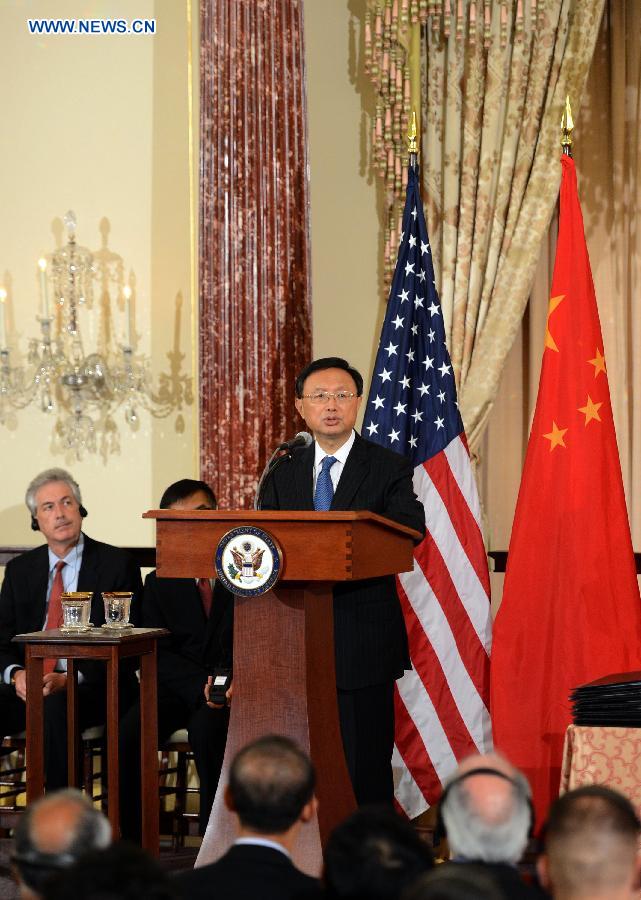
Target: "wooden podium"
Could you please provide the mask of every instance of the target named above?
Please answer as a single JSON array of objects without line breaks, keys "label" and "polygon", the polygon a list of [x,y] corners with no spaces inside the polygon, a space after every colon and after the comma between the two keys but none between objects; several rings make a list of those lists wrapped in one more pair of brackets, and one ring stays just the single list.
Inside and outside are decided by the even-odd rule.
[{"label": "wooden podium", "polygon": [[203,865],[223,856],[235,837],[235,824],[222,799],[229,765],[237,751],[250,741],[269,732],[288,735],[310,754],[317,772],[318,820],[303,827],[294,860],[298,867],[313,875],[321,873],[322,849],[333,827],[356,807],[343,751],[337,708],[333,638],[333,609],[332,588],[334,583],[382,576],[410,570],[413,564],[413,547],[419,533],[369,512],[251,511],[201,511],[151,510],[144,517],[157,519],[157,572],[160,577],[213,577],[215,573],[215,551],[222,536],[238,526],[253,526],[266,530],[280,547],[283,555],[281,577],[272,590],[258,597],[236,598],[234,614],[234,691],[224,763],[212,812],[196,865]]}]

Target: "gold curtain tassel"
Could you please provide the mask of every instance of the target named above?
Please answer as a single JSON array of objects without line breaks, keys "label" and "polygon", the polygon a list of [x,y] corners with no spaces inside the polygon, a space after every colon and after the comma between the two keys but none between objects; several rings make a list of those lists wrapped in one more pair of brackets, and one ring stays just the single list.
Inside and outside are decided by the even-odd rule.
[{"label": "gold curtain tassel", "polygon": [[388,106],[385,111],[384,138],[384,144],[387,151],[392,145],[392,114],[391,107]]},{"label": "gold curtain tassel", "polygon": [[491,0],[484,0],[484,49],[489,50],[491,39]]},{"label": "gold curtain tassel", "polygon": [[451,31],[451,24],[453,15],[453,11],[451,7],[451,0],[445,0],[443,19],[443,33],[446,40],[449,40],[450,35]]},{"label": "gold curtain tassel", "polygon": [[382,35],[383,24],[382,11],[381,7],[377,8],[375,23],[375,51],[378,55],[381,52],[383,40]]},{"label": "gold curtain tassel", "polygon": [[508,17],[507,0],[502,0],[501,6],[500,23],[500,32],[501,46],[504,50],[506,46],[507,40],[507,21]]},{"label": "gold curtain tassel", "polygon": [[523,0],[517,0],[517,8],[516,23],[515,34],[517,42],[523,40],[524,25],[524,21]]}]

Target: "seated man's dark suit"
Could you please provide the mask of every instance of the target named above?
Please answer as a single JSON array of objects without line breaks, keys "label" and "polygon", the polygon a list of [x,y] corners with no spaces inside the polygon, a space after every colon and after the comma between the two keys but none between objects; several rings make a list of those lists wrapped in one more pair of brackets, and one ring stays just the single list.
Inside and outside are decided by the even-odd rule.
[{"label": "seated man's dark suit", "polygon": [[190,900],[201,898],[215,898],[219,900],[247,900],[251,898],[258,900],[294,900],[300,898],[320,896],[320,885],[318,881],[297,869],[286,854],[274,848],[252,844],[233,845],[226,854],[216,862],[181,874],[175,880],[180,896]]},{"label": "seated man's dark suit", "polygon": [[[345,755],[358,803],[392,802],[393,790],[390,760],[393,746],[393,684],[410,666],[406,630],[393,576],[337,584],[334,590],[334,638],[339,711]],[[413,469],[410,460],[356,435],[334,494],[331,510],[368,510],[425,534],[424,508],[414,493],[412,483]],[[313,510],[313,473],[316,446],[313,442],[309,447],[293,451],[291,459],[278,467],[266,484],[262,509]]]},{"label": "seated man's dark suit", "polygon": [[[12,643],[12,638],[18,634],[43,630],[45,621],[49,565],[48,546],[44,545],[20,555],[8,563],[0,592],[0,673],[13,664],[25,667],[24,645]],[[105,621],[101,592],[130,590],[135,593],[131,609],[131,622],[139,623],[142,586],[139,568],[130,554],[118,548],[94,540],[85,535],[77,586],[77,591],[93,591],[91,620],[97,627]],[[48,790],[67,785],[66,722],[66,691],[60,691],[44,698],[45,769]],[[81,729],[105,723],[105,665],[99,662],[78,660],[77,668],[83,677],[78,687],[79,719]],[[0,684],[0,727],[4,735],[24,731],[26,705],[16,694],[13,685]],[[121,704],[128,705],[134,700],[137,690],[134,669],[126,664],[121,674]]]},{"label": "seated man's dark suit", "polygon": [[[512,900],[543,900],[549,896],[544,890],[537,885],[526,883],[522,878],[516,866],[505,863],[488,863],[480,861],[470,864],[473,868],[483,872],[499,888],[501,895]],[[460,861],[452,861],[445,864],[456,866],[465,866],[469,863]]]},{"label": "seated man's dark suit", "polygon": [[[201,597],[194,579],[158,578],[154,571],[145,580],[142,624],[146,627],[160,627],[168,629],[170,634],[158,642],[158,719],[159,741],[161,745],[175,730],[187,728],[200,782],[200,828],[204,834],[215,793],[225,748],[229,713],[228,708],[212,709],[205,704],[204,687],[208,676],[217,667],[231,668],[233,645],[233,597],[223,586],[215,581],[210,616],[206,618]],[[128,764],[121,767],[121,804],[125,812],[122,818],[125,837],[137,839],[140,832],[140,741],[139,708],[135,704],[121,722],[120,755]]]}]

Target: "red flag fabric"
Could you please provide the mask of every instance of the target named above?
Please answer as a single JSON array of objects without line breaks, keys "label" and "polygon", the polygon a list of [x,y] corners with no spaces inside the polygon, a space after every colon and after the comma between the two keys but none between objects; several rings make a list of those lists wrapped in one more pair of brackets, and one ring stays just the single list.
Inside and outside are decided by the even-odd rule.
[{"label": "red flag fabric", "polygon": [[512,531],[502,603],[495,622],[491,670],[491,708],[495,746],[524,772],[532,784],[538,823],[543,822],[551,800],[558,794],[564,733],[571,720],[570,690],[579,685],[611,673],[641,668],[641,606],[613,420],[602,338],[572,158],[562,156],[559,232],[539,389]]}]

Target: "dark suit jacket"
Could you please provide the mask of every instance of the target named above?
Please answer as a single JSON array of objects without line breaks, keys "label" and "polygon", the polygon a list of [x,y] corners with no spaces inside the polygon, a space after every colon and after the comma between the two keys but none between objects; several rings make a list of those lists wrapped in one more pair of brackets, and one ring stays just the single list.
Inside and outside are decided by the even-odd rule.
[{"label": "dark suit jacket", "polygon": [[[410,667],[406,630],[393,576],[338,584],[334,590],[334,629],[337,687],[350,690],[385,683],[400,677],[405,669]],[[331,510],[367,510],[384,516],[424,534],[425,529],[424,508],[414,493],[412,483],[413,468],[409,459],[357,436],[339,479]],[[309,447],[294,451],[290,459],[279,466],[267,481],[262,509],[313,510],[313,470],[316,446],[313,442]]]},{"label": "dark suit jacket", "polygon": [[257,845],[235,845],[217,862],[178,875],[175,882],[181,896],[188,900],[203,898],[222,900],[292,900],[309,896],[316,897],[320,895],[320,886],[317,880],[303,873],[294,866],[290,859],[278,850]]},{"label": "dark suit jacket", "polygon": [[[49,562],[47,544],[18,556],[8,563],[0,592],[0,676],[6,667],[13,664],[24,666],[24,645],[12,643],[12,638],[18,634],[42,630],[45,617]],[[139,568],[130,554],[116,547],[96,541],[84,534],[84,545],[77,587],[78,591],[93,591],[91,620],[97,627],[105,622],[102,591],[135,591],[131,609],[131,622],[139,625],[142,584]],[[88,683],[104,679],[104,664],[78,660],[78,667]]]},{"label": "dark suit jacket", "polygon": [[[479,862],[468,864],[474,868],[484,872],[493,883],[497,885],[504,897],[516,900],[545,900],[549,895],[538,886],[526,883],[522,878],[517,868],[506,863],[488,863]],[[465,866],[469,863],[453,861],[446,864],[448,865]]]},{"label": "dark suit jacket", "polygon": [[209,619],[205,618],[200,595],[194,579],[159,578],[154,571],[145,579],[143,610],[143,626],[166,628],[172,633],[158,642],[158,673],[159,697],[169,694],[180,699],[192,710],[202,703],[204,686],[207,677],[216,666],[231,668],[233,645],[233,596],[216,580],[214,587],[213,601]]}]

